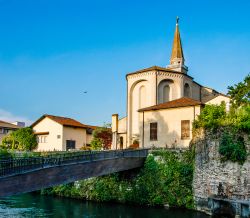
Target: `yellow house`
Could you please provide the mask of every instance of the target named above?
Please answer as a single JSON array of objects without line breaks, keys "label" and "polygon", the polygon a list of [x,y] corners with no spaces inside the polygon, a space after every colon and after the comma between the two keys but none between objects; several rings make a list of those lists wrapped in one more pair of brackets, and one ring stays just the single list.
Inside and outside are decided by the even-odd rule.
[{"label": "yellow house", "polygon": [[31,126],[34,132],[37,137],[38,144],[37,151],[65,151],[71,149],[80,149],[81,147],[89,145],[92,139],[92,132],[97,127],[83,124],[71,118],[57,116],[49,115],[45,114],[36,121]]}]

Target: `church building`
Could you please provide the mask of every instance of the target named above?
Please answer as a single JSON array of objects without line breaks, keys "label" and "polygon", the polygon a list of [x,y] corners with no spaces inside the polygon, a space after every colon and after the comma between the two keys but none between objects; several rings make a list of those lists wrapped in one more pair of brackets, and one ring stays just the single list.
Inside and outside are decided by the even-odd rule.
[{"label": "church building", "polygon": [[169,148],[188,148],[190,142],[192,138],[192,123],[200,113],[205,104],[219,104],[223,101],[228,105],[230,100],[229,97],[211,88],[205,87],[194,81],[194,78],[188,74],[188,68],[185,64],[185,62],[177,18],[170,63],[167,67],[154,66],[133,72],[126,75],[127,85],[127,116],[119,120],[118,114],[112,114],[112,131],[113,135],[112,144],[112,149],[123,149],[128,148],[132,145],[142,148],[160,147]]}]

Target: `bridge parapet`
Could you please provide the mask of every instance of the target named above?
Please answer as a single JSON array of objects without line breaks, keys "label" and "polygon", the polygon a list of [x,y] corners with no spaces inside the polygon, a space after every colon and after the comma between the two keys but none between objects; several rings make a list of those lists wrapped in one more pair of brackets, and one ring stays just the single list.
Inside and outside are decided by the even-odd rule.
[{"label": "bridge parapet", "polygon": [[147,157],[148,153],[148,149],[139,149],[135,150],[118,150],[96,151],[87,151],[73,152],[68,155],[64,153],[62,154],[56,154],[56,156],[50,155],[44,157],[14,158],[5,159],[0,161],[0,178],[21,174],[36,170],[64,165],[82,163],[89,163],[91,162],[105,160],[121,158],[143,158]]}]

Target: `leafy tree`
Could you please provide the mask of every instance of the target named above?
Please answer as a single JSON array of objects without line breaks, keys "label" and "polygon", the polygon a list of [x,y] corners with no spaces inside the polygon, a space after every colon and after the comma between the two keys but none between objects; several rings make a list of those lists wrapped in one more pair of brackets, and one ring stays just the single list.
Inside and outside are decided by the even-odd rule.
[{"label": "leafy tree", "polygon": [[229,86],[228,89],[228,94],[231,98],[232,99],[231,101],[234,107],[238,107],[242,105],[245,105],[250,103],[250,74],[248,74],[245,78],[243,82],[238,82],[240,83],[233,85],[235,86]]},{"label": "leafy tree", "polygon": [[198,119],[194,121],[193,125],[195,129],[200,128],[210,129],[214,129],[218,128],[221,124],[222,120],[224,119],[226,115],[225,104],[223,103],[220,105],[207,105],[203,108],[201,113],[198,117]]},{"label": "leafy tree", "polygon": [[29,127],[25,127],[27,128],[22,128],[10,133],[10,134],[4,137],[2,141],[2,147],[9,149],[26,150],[30,151],[36,148],[37,146],[37,141],[32,129]]},{"label": "leafy tree", "polygon": [[96,128],[93,133],[93,140],[91,142],[91,147],[96,150],[105,149],[110,149],[112,141],[112,133],[110,128],[102,127],[98,127],[100,128]]}]

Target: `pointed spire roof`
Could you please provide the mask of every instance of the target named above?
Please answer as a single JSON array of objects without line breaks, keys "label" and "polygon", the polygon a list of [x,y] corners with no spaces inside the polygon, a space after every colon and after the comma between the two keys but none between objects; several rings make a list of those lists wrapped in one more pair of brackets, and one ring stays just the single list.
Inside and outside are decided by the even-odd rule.
[{"label": "pointed spire roof", "polygon": [[170,64],[174,64],[179,63],[184,65],[184,58],[183,51],[182,47],[180,34],[179,29],[179,19],[177,16],[176,21],[176,27],[174,37],[172,51],[170,62]]}]

